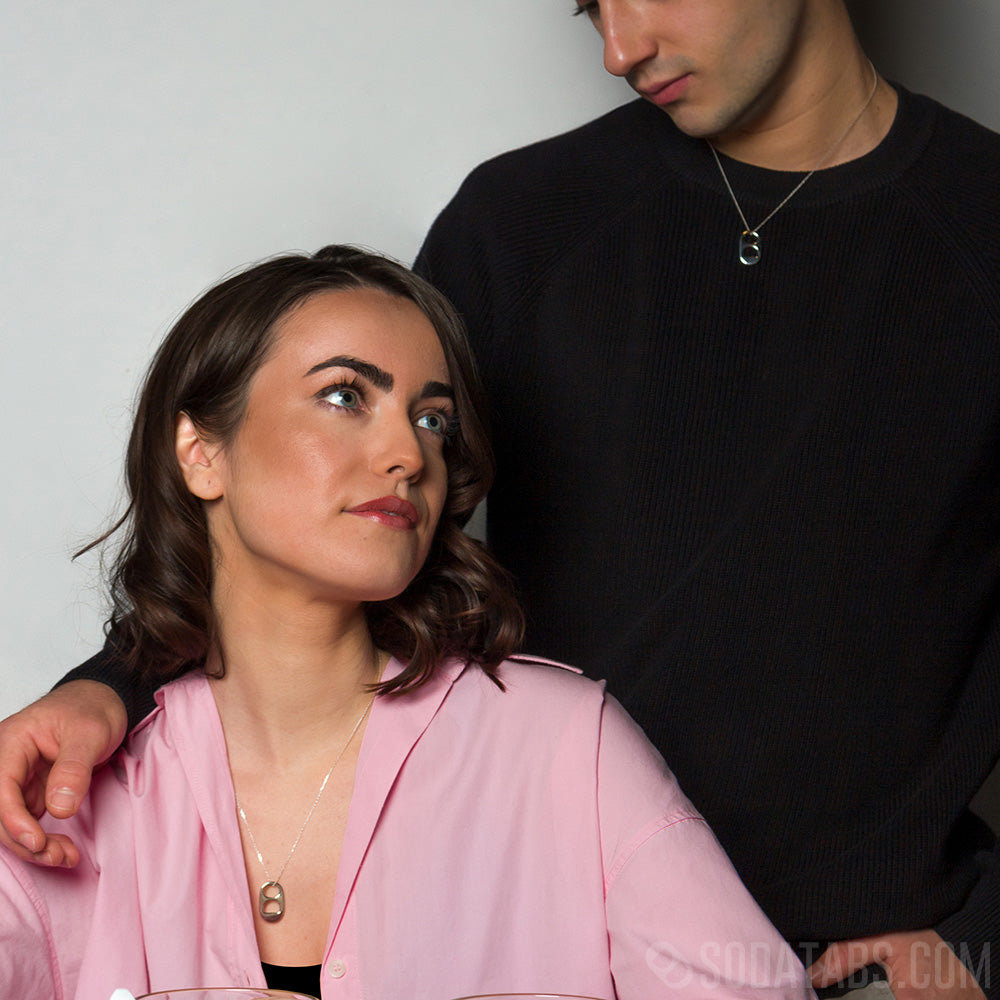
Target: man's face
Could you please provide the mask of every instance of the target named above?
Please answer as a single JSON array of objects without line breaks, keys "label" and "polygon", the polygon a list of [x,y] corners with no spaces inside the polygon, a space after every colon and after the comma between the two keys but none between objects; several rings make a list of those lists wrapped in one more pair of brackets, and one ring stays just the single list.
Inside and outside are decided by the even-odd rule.
[{"label": "man's face", "polygon": [[579,12],[589,17],[604,41],[604,64],[609,73],[626,78],[630,85],[647,100],[666,111],[681,130],[694,137],[719,137],[740,129],[766,126],[790,79],[801,70],[808,39],[806,10],[815,0],[590,0],[580,0]]}]

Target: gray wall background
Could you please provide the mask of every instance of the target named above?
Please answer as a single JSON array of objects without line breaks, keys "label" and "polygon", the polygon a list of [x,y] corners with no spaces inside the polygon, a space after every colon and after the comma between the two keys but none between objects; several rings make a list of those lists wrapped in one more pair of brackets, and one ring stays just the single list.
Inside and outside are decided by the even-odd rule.
[{"label": "gray wall background", "polygon": [[[331,241],[362,243],[411,261],[430,222],[471,167],[495,153],[572,127],[631,97],[626,86],[603,75],[598,39],[583,19],[570,19],[572,0],[507,0],[501,5],[462,0],[364,0],[287,0],[280,7],[269,0],[164,0],[155,4],[110,0],[1,0],[0,5],[0,247],[0,410],[5,468],[0,512],[0,716],[22,706],[100,645],[104,607],[95,557],[69,563],[70,552],[101,529],[118,502],[120,464],[134,388],[153,347],[179,312],[200,290],[234,267],[282,250],[314,248]],[[1000,92],[995,53],[1000,47],[1000,4],[991,0],[866,0],[853,10],[883,73],[999,128]]]}]

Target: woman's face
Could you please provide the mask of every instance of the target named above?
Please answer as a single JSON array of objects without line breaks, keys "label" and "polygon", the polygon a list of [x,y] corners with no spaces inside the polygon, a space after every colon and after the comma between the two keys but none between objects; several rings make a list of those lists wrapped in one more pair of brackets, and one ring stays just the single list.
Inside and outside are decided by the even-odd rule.
[{"label": "woman's face", "polygon": [[425,562],[446,496],[448,475],[442,448],[455,416],[448,369],[438,337],[428,318],[412,301],[373,289],[322,291],[300,303],[278,323],[269,355],[251,382],[245,416],[233,440],[224,446],[205,445],[206,460],[216,475],[204,497],[217,568],[216,585],[254,589],[262,600],[299,595],[310,601],[358,602],[388,599],[402,591]]}]

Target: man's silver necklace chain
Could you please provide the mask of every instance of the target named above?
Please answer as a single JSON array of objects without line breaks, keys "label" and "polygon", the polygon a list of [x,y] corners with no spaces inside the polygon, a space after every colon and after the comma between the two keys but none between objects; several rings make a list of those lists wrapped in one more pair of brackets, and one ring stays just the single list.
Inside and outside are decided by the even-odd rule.
[{"label": "man's silver necklace chain", "polygon": [[794,196],[813,175],[824,166],[845,141],[870,106],[878,87],[879,77],[874,65],[868,60],[873,74],[873,85],[863,106],[839,138],[834,142],[821,159],[819,163],[800,180],[775,208],[770,211],[755,227],[751,227],[737,199],[714,145],[708,141],[709,146],[731,199],[739,215],[744,227],[739,243],[739,259],[741,263],[748,266],[757,264],[761,258],[760,231]]}]

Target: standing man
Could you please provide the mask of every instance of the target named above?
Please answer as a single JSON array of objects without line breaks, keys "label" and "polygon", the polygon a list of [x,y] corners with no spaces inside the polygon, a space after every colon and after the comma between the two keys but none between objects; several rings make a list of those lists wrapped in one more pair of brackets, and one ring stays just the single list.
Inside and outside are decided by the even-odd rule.
[{"label": "standing man", "polygon": [[650,735],[713,826],[764,909],[810,964],[830,942],[844,941],[815,976],[824,987],[869,962],[882,962],[898,998],[974,986],[955,957],[959,954],[992,997],[1000,996],[1000,863],[990,832],[965,809],[1000,752],[1000,138],[930,101],[890,87],[865,57],[841,0],[599,0],[579,5],[603,39],[605,69],[626,79],[642,98],[564,136],[499,157],[475,171],[436,222],[416,264],[463,312],[493,401],[499,475],[488,502],[489,544],[520,582],[529,616],[529,649],[571,661],[604,678]]},{"label": "standing man", "polygon": [[[501,157],[475,170],[433,227],[416,265],[457,303],[469,325],[495,409],[499,476],[488,506],[488,541],[520,582],[529,616],[529,649],[577,663],[608,682],[664,753],[770,917],[796,947],[823,987],[875,962],[899,1000],[1000,997],[1000,860],[990,831],[965,808],[1000,754],[1000,138],[950,111],[884,82],[860,49],[842,0],[595,0],[579,7],[602,36],[606,69],[627,78],[641,98],[567,135]],[[0,812],[10,833],[41,852],[44,843],[16,807],[20,783],[40,797],[38,755],[52,759],[60,742],[81,774],[120,737],[122,708],[91,708],[87,737],[66,708],[71,696],[107,701],[84,684],[5,723],[0,764]],[[59,790],[74,809],[85,781],[60,765],[48,785]],[[66,847],[49,842],[46,857],[59,861]]]}]

